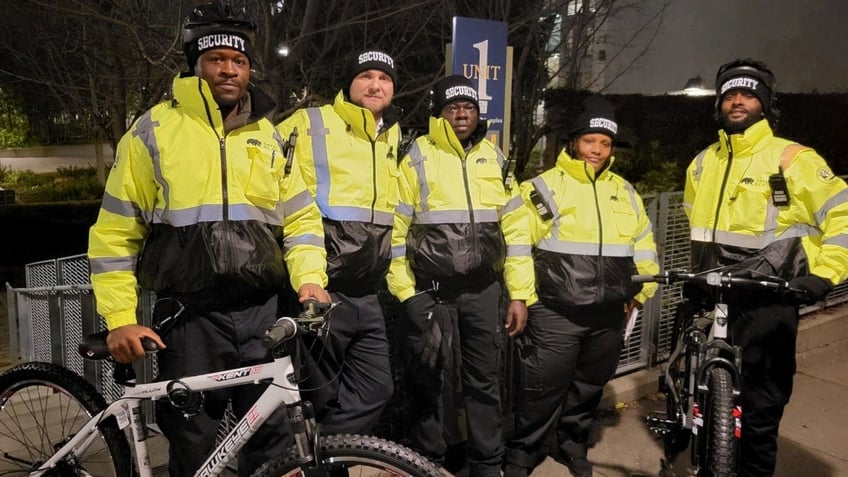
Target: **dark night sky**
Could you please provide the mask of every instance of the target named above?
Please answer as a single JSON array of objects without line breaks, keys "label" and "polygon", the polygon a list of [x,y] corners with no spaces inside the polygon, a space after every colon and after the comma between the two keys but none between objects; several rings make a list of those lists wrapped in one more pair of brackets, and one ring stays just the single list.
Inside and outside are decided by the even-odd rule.
[{"label": "dark night sky", "polygon": [[[789,92],[848,92],[848,0],[670,0],[659,33],[647,54],[605,91],[611,93],[631,93],[658,94],[682,88],[688,78],[699,74],[711,89],[718,66],[732,59],[750,57],[766,62],[776,74],[778,91]],[[632,30],[637,23],[644,23],[631,14],[626,20],[611,21],[608,35],[619,34]],[[644,12],[656,10],[663,0],[644,0]]]}]

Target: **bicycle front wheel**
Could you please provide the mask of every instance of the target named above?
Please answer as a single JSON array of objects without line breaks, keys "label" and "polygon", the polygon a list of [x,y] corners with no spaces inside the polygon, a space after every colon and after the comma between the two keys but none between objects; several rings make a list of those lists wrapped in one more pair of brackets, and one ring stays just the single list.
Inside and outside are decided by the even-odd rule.
[{"label": "bicycle front wheel", "polygon": [[265,464],[254,473],[253,477],[307,476],[311,475],[337,475],[346,468],[350,476],[399,476],[422,477],[445,477],[439,468],[420,455],[405,447],[390,441],[370,436],[354,435],[328,435],[320,438],[318,444],[319,462],[299,463],[297,450],[293,447],[283,457],[279,457]]},{"label": "bicycle front wheel", "polygon": [[710,370],[708,380],[708,390],[704,407],[707,413],[704,419],[704,425],[705,435],[703,436],[699,467],[701,471],[697,475],[712,477],[730,477],[736,475],[737,446],[738,442],[735,436],[735,420],[733,412],[735,406],[732,394],[732,380],[728,369],[716,367]]},{"label": "bicycle front wheel", "polygon": [[[0,476],[25,476],[41,468],[43,463],[71,438],[98,412],[105,407],[105,400],[89,383],[69,370],[50,363],[25,363],[12,368],[0,375]],[[86,449],[73,456],[69,456],[46,475],[92,475],[108,477],[122,477],[131,475],[130,450],[124,435],[113,418],[101,422],[98,426],[99,433]]]}]

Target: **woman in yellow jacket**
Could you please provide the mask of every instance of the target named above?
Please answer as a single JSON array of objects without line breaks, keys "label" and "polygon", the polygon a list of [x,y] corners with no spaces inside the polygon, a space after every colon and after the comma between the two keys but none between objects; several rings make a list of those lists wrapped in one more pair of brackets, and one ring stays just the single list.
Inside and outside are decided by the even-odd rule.
[{"label": "woman in yellow jacket", "polygon": [[637,285],[630,280],[632,274],[654,274],[659,270],[651,225],[642,201],[630,183],[609,170],[613,162],[612,147],[618,129],[611,105],[602,97],[589,97],[584,103],[585,109],[571,127],[567,149],[560,154],[555,167],[521,185],[524,210],[529,217],[537,295],[530,303],[527,327],[519,342],[522,382],[517,397],[516,429],[507,442],[505,476],[527,476],[545,457],[542,449],[543,439],[550,426],[556,426],[559,448],[573,476],[592,476],[592,467],[587,458],[587,441],[594,411],[600,400],[603,387],[614,374],[622,347],[624,326],[630,311],[644,303],[656,290],[656,284]]}]

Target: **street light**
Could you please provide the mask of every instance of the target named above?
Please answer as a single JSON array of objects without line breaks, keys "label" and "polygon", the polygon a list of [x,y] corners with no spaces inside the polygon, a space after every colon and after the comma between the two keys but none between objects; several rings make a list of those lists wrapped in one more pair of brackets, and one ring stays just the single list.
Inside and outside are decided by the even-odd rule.
[{"label": "street light", "polygon": [[687,80],[683,90],[671,91],[666,94],[673,95],[700,96],[710,96],[715,95],[715,90],[705,88],[703,80],[700,76],[696,76]]}]

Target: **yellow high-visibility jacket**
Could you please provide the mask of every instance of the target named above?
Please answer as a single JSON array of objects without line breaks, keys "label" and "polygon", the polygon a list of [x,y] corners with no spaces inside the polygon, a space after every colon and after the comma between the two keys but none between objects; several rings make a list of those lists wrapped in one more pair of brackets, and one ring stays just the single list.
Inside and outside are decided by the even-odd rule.
[{"label": "yellow high-visibility jacket", "polygon": [[225,134],[223,119],[207,83],[197,76],[174,79],[172,100],[158,104],[140,117],[118,144],[115,163],[110,173],[98,219],[90,231],[88,252],[98,312],[105,317],[109,329],[136,323],[137,285],[202,306],[222,306],[284,285],[287,265],[291,284],[296,290],[304,283],[326,284],[325,256],[320,215],[296,167],[286,174],[282,139],[264,115],[274,107],[269,98],[255,90],[250,92],[251,117],[246,124]]},{"label": "yellow high-visibility jacket", "polygon": [[485,137],[486,126],[481,124],[473,135],[470,150],[465,150],[448,122],[442,118],[430,118],[429,135],[418,137],[409,152],[400,163],[400,202],[395,217],[392,238],[392,262],[387,280],[390,292],[403,302],[415,293],[416,278],[428,281],[418,285],[422,289],[429,288],[432,280],[457,286],[470,285],[502,274],[511,300],[528,300],[532,294],[533,274],[527,226],[522,215],[515,211],[522,205],[516,185],[509,190],[505,187],[504,154]]},{"label": "yellow high-visibility jacket", "polygon": [[[689,218],[692,243],[692,264],[695,270],[705,270],[720,266],[741,264],[756,271],[788,280],[797,276],[813,274],[837,284],[848,278],[848,190],[844,181],[833,174],[824,160],[814,150],[774,136],[767,120],[763,119],[739,134],[729,135],[719,130],[719,140],[702,151],[688,167],[684,195],[684,208]],[[788,200],[788,205],[775,204],[769,176],[781,174],[785,183]]]},{"label": "yellow high-visibility jacket", "polygon": [[615,158],[610,158],[609,166],[596,175],[594,169],[582,160],[572,158],[563,150],[557,159],[555,167],[521,184],[521,193],[529,220],[538,297],[546,306],[561,307],[608,305],[627,302],[633,298],[643,303],[656,292],[656,283],[639,284],[630,280],[633,274],[657,274],[659,269],[651,221],[646,213],[642,199],[629,182],[609,170]]},{"label": "yellow high-visibility jacket", "polygon": [[371,112],[348,101],[340,90],[333,104],[299,110],[276,127],[285,139],[296,129],[297,135],[294,160],[317,204],[323,218],[330,290],[344,291],[374,287],[385,277],[389,265],[392,218],[398,199],[397,170],[400,129],[397,123],[398,109],[391,106],[383,114],[383,121],[380,130]]}]

